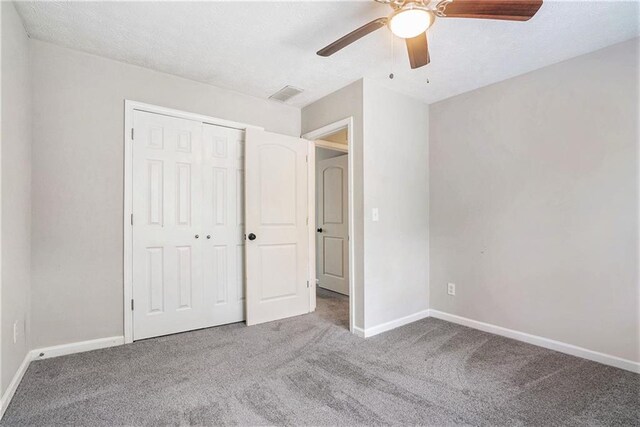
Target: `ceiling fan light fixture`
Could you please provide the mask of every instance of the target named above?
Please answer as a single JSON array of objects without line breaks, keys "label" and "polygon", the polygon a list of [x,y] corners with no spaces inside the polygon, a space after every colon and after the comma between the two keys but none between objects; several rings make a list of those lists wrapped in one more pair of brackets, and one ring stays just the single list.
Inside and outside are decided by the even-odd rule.
[{"label": "ceiling fan light fixture", "polygon": [[430,11],[415,5],[414,3],[410,3],[395,12],[390,18],[388,24],[389,28],[393,34],[401,38],[413,38],[425,32],[434,22],[434,14]]}]

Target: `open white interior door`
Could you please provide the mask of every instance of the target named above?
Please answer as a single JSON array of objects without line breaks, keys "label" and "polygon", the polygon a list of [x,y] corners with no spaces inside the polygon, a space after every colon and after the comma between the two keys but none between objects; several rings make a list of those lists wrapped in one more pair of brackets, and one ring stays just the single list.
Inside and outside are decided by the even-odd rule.
[{"label": "open white interior door", "polygon": [[245,150],[245,196],[246,236],[247,324],[251,325],[303,314],[310,312],[309,279],[308,184],[307,156],[309,144],[306,140],[247,128]]}]

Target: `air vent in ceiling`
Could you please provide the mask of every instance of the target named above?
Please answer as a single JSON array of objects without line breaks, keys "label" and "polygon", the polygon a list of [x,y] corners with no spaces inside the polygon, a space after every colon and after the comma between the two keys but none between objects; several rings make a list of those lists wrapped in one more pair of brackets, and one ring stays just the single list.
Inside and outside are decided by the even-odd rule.
[{"label": "air vent in ceiling", "polygon": [[295,96],[303,92],[303,90],[292,86],[287,85],[283,88],[269,97],[269,99],[281,102],[285,102]]}]

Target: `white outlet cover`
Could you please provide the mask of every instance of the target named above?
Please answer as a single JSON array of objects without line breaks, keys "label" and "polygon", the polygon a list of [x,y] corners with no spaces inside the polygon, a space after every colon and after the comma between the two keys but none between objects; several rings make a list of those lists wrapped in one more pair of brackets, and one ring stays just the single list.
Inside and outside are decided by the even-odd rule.
[{"label": "white outlet cover", "polygon": [[455,295],[455,284],[451,283],[448,283],[447,290],[448,295],[456,296]]}]

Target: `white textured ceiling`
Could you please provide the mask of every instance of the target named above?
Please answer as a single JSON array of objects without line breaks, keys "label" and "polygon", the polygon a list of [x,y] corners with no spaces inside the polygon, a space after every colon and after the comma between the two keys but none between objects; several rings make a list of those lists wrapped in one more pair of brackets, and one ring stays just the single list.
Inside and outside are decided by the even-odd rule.
[{"label": "white textured ceiling", "polygon": [[[292,2],[56,2],[18,2],[17,8],[31,37],[110,58],[265,98],[287,84],[303,88],[305,92],[287,102],[299,108],[361,77],[368,77],[379,80],[389,87],[430,103],[616,43],[640,36],[638,1],[547,1],[534,18],[527,22],[460,19],[438,19],[428,32],[432,64],[417,70],[410,70],[403,41],[396,38],[392,62],[392,35],[385,27],[328,58],[317,57],[315,51],[368,21],[388,14],[390,8],[372,1]],[[396,75],[392,81],[387,77],[392,70]]]}]

